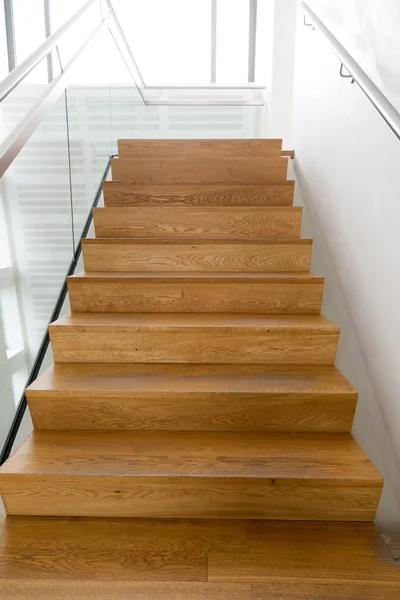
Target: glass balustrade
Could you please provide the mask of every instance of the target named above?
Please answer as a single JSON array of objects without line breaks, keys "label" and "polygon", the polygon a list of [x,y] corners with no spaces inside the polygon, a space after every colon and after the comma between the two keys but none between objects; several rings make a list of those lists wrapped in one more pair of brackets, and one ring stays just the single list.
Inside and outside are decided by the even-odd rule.
[{"label": "glass balustrade", "polygon": [[[19,144],[14,159],[5,171],[0,181],[0,451],[20,406],[25,407],[25,399],[21,399],[30,372],[45,338],[48,326],[73,258],[110,156],[117,153],[117,139],[124,138],[248,138],[265,136],[265,90],[261,87],[188,86],[184,87],[145,87],[107,2],[92,2],[75,29],[71,29],[34,68],[0,103],[0,170],[9,144]],[[22,143],[18,136],[28,114],[34,114],[45,98],[46,109]],[[29,432],[31,425],[27,410],[16,444]],[[52,362],[50,347],[43,359],[42,370]],[[49,82],[48,60],[52,63],[53,80]],[[68,298],[64,303],[61,314],[68,311]],[[65,18],[71,18],[71,11],[65,7]],[[83,5],[74,1],[74,11]],[[57,13],[62,26],[62,11]]]}]

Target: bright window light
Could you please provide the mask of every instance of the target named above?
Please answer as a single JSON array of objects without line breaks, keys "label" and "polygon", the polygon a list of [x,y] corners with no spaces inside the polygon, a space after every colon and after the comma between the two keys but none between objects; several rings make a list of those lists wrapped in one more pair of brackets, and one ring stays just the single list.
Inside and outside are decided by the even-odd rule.
[{"label": "bright window light", "polygon": [[249,0],[217,0],[217,74],[216,79],[218,83],[245,83],[248,79],[249,23]]},{"label": "bright window light", "polygon": [[[45,39],[45,28],[43,0],[13,0],[13,10],[17,63],[19,64],[33,52]],[[47,66],[44,60],[35,70],[36,77],[41,69],[42,76],[38,81],[47,81]]]},{"label": "bright window light", "polygon": [[124,29],[125,34],[145,79],[148,84],[155,83],[165,84],[178,83],[210,83],[211,43],[211,0],[129,0],[114,0],[113,4],[117,15]]}]

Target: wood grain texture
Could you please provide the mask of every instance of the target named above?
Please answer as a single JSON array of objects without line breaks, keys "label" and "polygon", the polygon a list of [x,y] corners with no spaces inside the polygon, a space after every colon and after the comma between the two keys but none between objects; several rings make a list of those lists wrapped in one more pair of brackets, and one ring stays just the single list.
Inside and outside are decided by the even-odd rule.
[{"label": "wood grain texture", "polygon": [[339,329],[322,316],[288,315],[275,317],[247,315],[193,313],[139,314],[125,313],[74,313],[58,320],[49,326],[54,357],[56,362],[126,362],[190,363],[320,364],[333,364],[338,340]]},{"label": "wood grain texture", "polygon": [[62,518],[58,519],[34,517],[2,518],[0,529],[1,550],[24,550],[33,552],[44,547],[55,552],[61,549],[78,550],[115,550],[122,549],[139,554],[158,551],[163,554],[179,553],[192,558],[205,558],[210,550],[222,552],[234,552],[248,550],[247,533],[247,523],[243,521],[194,519],[190,520],[180,519],[150,520],[142,519]]},{"label": "wood grain texture", "polygon": [[223,158],[269,158],[281,156],[282,139],[167,139],[119,139],[118,144],[118,155],[122,158],[202,158],[218,159]]},{"label": "wood grain texture", "polygon": [[[283,592],[287,584],[287,589],[283,595],[266,597],[291,599],[289,591],[294,589],[292,584],[304,578],[303,594],[292,598],[314,598],[314,596],[304,596],[309,584],[311,589],[325,583],[325,597],[336,598],[336,596],[326,596],[328,590],[332,584],[348,581],[356,583],[367,582],[395,583],[400,586],[400,569],[396,568],[394,563],[373,525],[357,524],[327,523],[319,529],[313,523],[270,523],[272,524],[251,522],[248,527],[250,551],[240,552],[236,554],[209,553],[209,579],[213,581],[228,581],[237,582],[244,581],[272,583],[276,577],[283,585]],[[263,600],[266,585],[253,587],[258,597]],[[252,541],[255,532],[257,543],[255,547]]]},{"label": "wood grain texture", "polygon": [[112,160],[113,181],[103,182],[105,208],[93,210],[97,239],[83,240],[84,273],[68,279],[73,313],[50,325],[51,342],[56,363],[26,391],[35,431],[0,469],[0,489],[8,515],[18,515],[0,523],[0,595],[6,599],[135,598],[142,600],[340,600],[400,597],[400,572],[372,524],[382,489],[382,478],[350,434],[358,394],[333,366],[340,329],[320,315],[323,279],[309,275],[311,240],[300,239],[301,209],[293,205],[294,183],[286,180],[289,155],[276,140],[121,140],[120,158]]},{"label": "wood grain texture", "polygon": [[[203,582],[175,581],[163,581],[114,580],[110,574],[107,579],[98,580],[78,578],[62,579],[29,579],[21,577],[1,580],[3,600],[66,600],[225,600],[253,600],[251,584],[232,584]],[[38,559],[41,565],[44,560],[40,555]],[[110,571],[113,563],[107,565]],[[50,567],[47,572],[54,573]],[[157,556],[153,560],[157,564]],[[16,557],[12,558],[16,563]]]},{"label": "wood grain texture", "polygon": [[350,483],[362,487],[367,484],[374,487],[382,487],[382,478],[350,434],[308,433],[291,433],[233,432],[175,432],[171,431],[99,432],[75,432],[41,431],[32,433],[26,441],[0,470],[2,486],[6,478],[19,475],[56,476],[153,477],[184,476],[218,478],[269,478],[299,480],[306,471],[308,475],[304,485],[330,480],[333,485],[345,486]]},{"label": "wood grain texture", "polygon": [[216,432],[127,432],[107,433],[46,431],[34,433],[0,470],[0,488],[6,503],[8,514],[75,516],[162,517],[255,518],[371,521],[376,510],[383,480],[349,434],[279,434]]},{"label": "wood grain texture", "polygon": [[323,287],[323,278],[301,273],[276,276],[268,274],[231,275],[183,273],[179,278],[175,272],[168,275],[142,274],[137,275],[129,273],[113,274],[88,272],[68,277],[68,287],[71,310],[75,312],[221,312],[273,314],[319,314],[321,306]]},{"label": "wood grain texture", "polygon": [[165,238],[235,239],[248,238],[300,238],[302,215],[302,207],[175,207],[151,206],[143,207],[115,208],[93,208],[93,215],[96,237],[111,238],[148,238],[152,239]]},{"label": "wood grain texture", "polygon": [[45,579],[51,575],[54,580],[58,578],[108,580],[113,577],[118,580],[138,580],[207,581],[207,554],[212,549],[227,552],[247,549],[246,530],[244,523],[201,521],[155,521],[116,519],[88,519],[84,520],[39,518],[35,519],[15,518],[4,522],[1,531],[0,581],[6,575],[20,580],[24,578]]},{"label": "wood grain texture", "polygon": [[110,430],[162,430],[255,431],[350,432],[357,398],[356,392],[334,367],[241,366],[173,365],[130,365],[58,364],[51,367],[27,389],[27,399],[35,429]]},{"label": "wood grain texture", "polygon": [[193,159],[180,158],[152,159],[135,159],[111,158],[112,180],[131,181],[138,183],[156,183],[160,184],[173,183],[212,183],[216,182],[265,183],[282,183],[287,179],[288,158],[223,158],[218,160],[205,158]]},{"label": "wood grain texture", "polygon": [[[113,519],[83,518],[9,517],[0,524],[0,586],[3,600],[76,600],[236,600],[374,600],[382,598],[396,600],[399,596],[399,570],[387,554],[373,524],[360,523],[339,523],[269,522],[264,525],[256,521]],[[254,552],[248,545],[246,537],[252,538],[257,531],[264,543],[262,556],[271,558],[262,573],[246,570],[247,582],[205,581],[204,577],[215,577],[216,556],[236,561],[236,555],[252,557]],[[210,556],[210,568],[202,569],[202,562]],[[240,572],[244,576],[244,562],[240,560]],[[260,564],[260,557],[255,556],[255,563]]]},{"label": "wood grain texture", "polygon": [[294,181],[272,184],[230,184],[226,183],[204,184],[175,184],[167,185],[145,184],[136,184],[124,181],[103,181],[103,187],[104,203],[106,207],[121,207],[159,205],[188,206],[291,206],[293,202],[294,190]]},{"label": "wood grain texture", "polygon": [[240,240],[236,241],[218,240],[159,240],[109,239],[105,238],[93,239],[87,238],[82,240],[82,251],[86,271],[122,272],[130,271],[156,272],[165,271],[250,272],[305,272],[309,271],[312,244],[311,240],[300,239],[296,240]]},{"label": "wood grain texture", "polygon": [[[348,579],[343,581],[328,579],[320,580],[301,578],[299,573],[299,577],[291,579],[287,578],[273,578],[266,584],[252,584],[252,588],[253,600],[376,600],[380,598],[387,600],[398,600],[400,592],[400,584],[396,582],[389,582],[370,580],[361,582],[353,579]],[[349,564],[354,564],[354,555],[348,555]]]},{"label": "wood grain texture", "polygon": [[378,555],[390,561],[390,554],[381,536],[372,523],[368,524],[356,522],[346,524],[331,522],[327,522],[319,526],[311,522],[285,522],[253,520],[247,524],[246,528],[248,545],[248,549],[253,553],[266,554],[273,544],[280,552],[285,545],[288,552],[295,546],[298,550],[303,549],[306,556],[311,550],[316,551],[318,547],[325,547],[324,552],[328,554],[334,554],[338,551],[350,551],[360,556],[373,556]]}]

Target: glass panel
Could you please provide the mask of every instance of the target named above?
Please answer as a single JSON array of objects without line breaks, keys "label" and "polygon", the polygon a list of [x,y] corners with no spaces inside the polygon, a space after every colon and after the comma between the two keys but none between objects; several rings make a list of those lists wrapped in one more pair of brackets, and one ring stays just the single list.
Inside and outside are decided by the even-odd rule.
[{"label": "glass panel", "polygon": [[46,39],[45,30],[44,7],[43,0],[13,0],[13,10],[17,63],[19,64],[33,52]]},{"label": "glass panel", "polygon": [[142,103],[138,91],[122,57],[108,29],[104,27],[90,43],[71,70],[67,92],[71,155],[71,171],[75,240],[77,245],[88,214],[110,155],[117,152],[117,137],[132,137],[135,120],[135,106]]},{"label": "glass panel", "polygon": [[[18,124],[44,92],[48,84],[47,65],[47,57],[44,57],[38,64],[22,81],[17,87],[13,89],[10,93],[0,104],[0,144],[8,136]],[[54,75],[59,74],[59,68],[58,61],[54,59]]]},{"label": "glass panel", "polygon": [[[146,138],[252,138],[265,137],[266,114],[264,102],[264,90],[250,89],[230,89],[191,87],[177,89],[165,88],[156,90],[152,89],[147,91],[150,98],[169,105],[162,106],[154,105],[143,106],[137,105],[134,109],[134,115],[135,119],[133,137]],[[117,136],[122,137],[123,131],[119,131]],[[172,105],[171,102],[182,103],[181,105]],[[123,124],[128,127],[128,121]],[[232,106],[232,102],[238,103]]]},{"label": "glass panel", "polygon": [[248,61],[249,39],[249,0],[217,0],[217,75],[216,77],[217,83],[244,83],[248,81]]},{"label": "glass panel", "polygon": [[160,124],[168,129],[162,137],[181,138],[249,138],[260,137],[263,106],[170,106],[167,111],[166,117]]},{"label": "glass panel", "polygon": [[[111,153],[116,150],[119,117],[127,107],[130,112],[127,123],[134,124],[134,107],[142,100],[108,29],[104,27],[90,43],[70,71],[70,86],[49,112],[0,181],[0,393],[0,447],[4,442],[14,416],[15,410],[55,305],[97,189]],[[31,76],[22,82],[1,105],[0,110],[3,138],[13,129],[45,90],[47,75],[44,79],[34,71]],[[133,128],[123,126],[123,136],[132,135]],[[103,64],[99,60],[102,51],[106,59]]]},{"label": "glass panel", "polygon": [[15,407],[24,388],[27,375],[31,368],[49,321],[73,255],[73,245],[71,215],[71,205],[65,99],[64,94],[49,112],[0,181],[0,231],[6,231],[8,235],[1,238],[1,255],[6,258],[0,271],[0,362],[1,399],[0,404],[0,445],[2,445],[15,413]]},{"label": "glass panel", "polygon": [[113,5],[139,67],[147,84],[162,83],[210,83],[211,43],[211,0],[151,0],[129,0],[114,0]]}]

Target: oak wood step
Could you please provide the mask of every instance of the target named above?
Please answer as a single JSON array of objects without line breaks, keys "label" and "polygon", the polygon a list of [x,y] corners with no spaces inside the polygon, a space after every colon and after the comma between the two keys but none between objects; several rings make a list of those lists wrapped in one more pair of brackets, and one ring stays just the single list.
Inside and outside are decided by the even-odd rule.
[{"label": "oak wood step", "polygon": [[382,479],[350,434],[304,434],[245,432],[183,432],[145,431],[105,433],[36,431],[0,470],[0,488],[9,515],[126,516],[154,517],[295,519],[308,520],[352,520],[369,521],[374,518],[382,486]]},{"label": "oak wood step", "polygon": [[283,364],[333,364],[337,347],[339,328],[320,315],[255,316],[234,314],[140,313],[74,313],[61,318],[49,326],[50,335],[55,362],[135,362],[170,363],[209,363],[224,364],[228,363]]},{"label": "oak wood step", "polygon": [[0,520],[0,584],[3,600],[79,600],[350,600],[398,600],[400,592],[400,572],[373,524],[352,522],[344,523],[202,519],[167,519],[15,517]]},{"label": "oak wood step", "polygon": [[118,139],[118,155],[122,158],[208,158],[214,159],[225,158],[265,158],[280,157],[282,152],[282,139]]},{"label": "oak wood step", "polygon": [[312,240],[304,239],[264,240],[178,240],[160,239],[156,240],[142,239],[84,238],[82,242],[82,249],[85,271],[130,272],[134,271],[155,272],[165,271],[244,272],[305,272],[309,271],[312,245]]},{"label": "oak wood step", "polygon": [[350,432],[358,394],[334,366],[240,365],[176,365],[57,363],[42,374],[26,391],[31,416],[35,429],[110,430],[153,430],[301,431],[306,432],[320,431]]},{"label": "oak wood step", "polygon": [[217,551],[209,554],[209,581],[252,582],[253,600],[371,600],[388,596],[393,600],[399,592],[400,570],[393,562],[378,533],[373,526],[360,523],[333,523],[283,522],[251,521],[246,529],[249,542],[249,550],[230,554]]},{"label": "oak wood step", "polygon": [[208,184],[172,184],[168,185],[146,184],[136,184],[125,181],[103,181],[103,187],[104,203],[106,207],[125,206],[173,205],[192,206],[292,206],[294,194],[294,181],[286,181],[281,183],[259,184],[222,183]]},{"label": "oak wood step", "polygon": [[218,160],[206,158],[181,158],[151,159],[145,158],[137,159],[111,158],[112,180],[133,181],[139,183],[203,183],[218,182],[263,183],[280,183],[286,181],[287,175],[288,158],[223,158]]},{"label": "oak wood step", "polygon": [[302,215],[302,207],[198,207],[194,206],[176,207],[172,210],[169,206],[150,206],[146,207],[126,207],[122,211],[120,207],[110,208],[93,208],[93,214],[96,237],[111,238],[190,238],[212,239],[219,238],[231,239],[250,238],[300,238]]},{"label": "oak wood step", "polygon": [[306,273],[282,274],[254,273],[195,273],[191,272],[139,273],[107,273],[90,271],[68,277],[68,286],[70,303],[72,312],[227,312],[305,314],[318,314],[320,310],[323,290],[323,278]]}]

